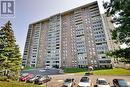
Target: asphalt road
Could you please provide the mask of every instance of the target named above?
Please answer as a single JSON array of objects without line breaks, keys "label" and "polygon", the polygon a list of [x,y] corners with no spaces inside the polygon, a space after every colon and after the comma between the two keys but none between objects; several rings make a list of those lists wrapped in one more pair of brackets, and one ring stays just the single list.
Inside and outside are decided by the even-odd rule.
[{"label": "asphalt road", "polygon": [[[47,83],[47,87],[62,87],[63,85],[64,80],[67,78],[74,78],[76,82],[76,85],[73,87],[77,87],[80,80],[83,75],[77,74],[64,74],[60,75],[51,75],[52,79],[51,81]],[[91,87],[95,87],[94,86],[96,83],[96,79],[99,78],[105,78],[106,79],[109,84],[110,82],[110,86],[113,87],[112,80],[116,78],[124,79],[130,82],[130,76],[102,76],[92,75],[87,77],[91,78],[90,79],[92,83]]]},{"label": "asphalt road", "polygon": [[57,69],[52,69],[54,68],[50,69],[46,69],[41,68],[37,69],[25,70],[21,71],[21,73],[30,73],[36,75],[55,75],[59,74],[59,71],[61,70]]},{"label": "asphalt road", "polygon": [[[80,80],[83,75],[79,74],[59,74],[59,71],[61,70],[57,69],[44,69],[40,68],[40,69],[24,70],[20,73],[31,73],[35,75],[50,75],[52,78],[52,80],[48,82],[47,82],[47,87],[62,87],[63,83],[66,78],[74,78],[76,82],[76,85],[73,87],[77,87],[78,84]],[[94,86],[96,82],[96,79],[99,78],[105,78],[108,82],[109,84],[110,82],[110,86],[113,87],[112,80],[116,78],[124,79],[130,82],[130,76],[104,76],[90,75],[91,76],[87,76],[91,79],[92,84],[91,87],[95,87]],[[45,86],[46,84],[46,83],[44,84]],[[43,86],[42,84],[41,87]]]}]

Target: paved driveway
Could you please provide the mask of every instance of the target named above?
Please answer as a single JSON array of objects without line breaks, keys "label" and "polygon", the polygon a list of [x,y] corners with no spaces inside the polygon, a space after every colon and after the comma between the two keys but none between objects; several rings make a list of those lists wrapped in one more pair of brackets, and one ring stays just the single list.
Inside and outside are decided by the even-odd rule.
[{"label": "paved driveway", "polygon": [[50,69],[44,69],[41,68],[37,69],[25,70],[21,71],[21,73],[31,73],[35,75],[54,75],[59,74],[59,69],[52,69],[54,68]]},{"label": "paved driveway", "polygon": [[[75,79],[76,81],[76,85],[73,87],[77,87],[78,84],[80,80],[83,75],[71,74],[66,74],[62,75],[54,75],[50,76],[52,77],[52,80],[51,81],[47,83],[47,87],[62,87],[63,83],[63,81],[67,78],[71,77]],[[92,76],[87,76],[90,78],[92,82],[92,86],[90,87],[94,87],[95,83],[97,78],[105,78],[108,82],[108,84],[109,82],[112,87],[113,85],[112,84],[112,80],[115,78],[120,78],[125,79],[130,82],[130,76],[102,76],[90,75]]]},{"label": "paved driveway", "polygon": [[[47,87],[62,87],[63,83],[63,81],[67,78],[74,78],[76,81],[76,85],[73,87],[77,87],[78,84],[80,80],[83,75],[77,74],[59,74],[59,70],[57,69],[40,69],[42,68],[38,69],[26,70],[22,71],[22,73],[31,73],[35,75],[41,74],[42,75],[47,75],[45,74],[51,75],[52,79],[51,81],[47,83]],[[113,85],[112,82],[113,79],[116,78],[120,78],[125,79],[130,82],[130,76],[104,76],[90,75],[92,76],[87,76],[91,79],[92,83],[92,86],[90,87],[94,87],[95,83],[97,78],[105,78],[108,82],[109,84],[110,82],[111,87]],[[43,86],[42,84],[41,87]],[[46,85],[45,83],[44,85]]]}]

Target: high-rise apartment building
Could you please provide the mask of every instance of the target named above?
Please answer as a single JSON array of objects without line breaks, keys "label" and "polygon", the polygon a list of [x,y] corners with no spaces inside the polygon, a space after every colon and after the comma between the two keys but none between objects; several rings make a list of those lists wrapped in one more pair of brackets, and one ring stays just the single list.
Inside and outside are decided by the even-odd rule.
[{"label": "high-rise apartment building", "polygon": [[21,63],[25,66],[38,67],[46,67],[44,66],[60,68],[61,67],[87,67],[91,65],[91,66],[98,67],[110,67],[111,65],[111,60],[104,54],[110,50],[114,50],[115,44],[114,44],[112,39],[111,38],[110,30],[113,29],[112,25],[109,18],[104,15],[101,15],[99,11],[98,3],[97,2],[93,2],[93,3],[88,4],[68,11],[54,15],[50,17],[31,24],[29,26],[28,32],[25,45],[23,57],[23,63]]}]

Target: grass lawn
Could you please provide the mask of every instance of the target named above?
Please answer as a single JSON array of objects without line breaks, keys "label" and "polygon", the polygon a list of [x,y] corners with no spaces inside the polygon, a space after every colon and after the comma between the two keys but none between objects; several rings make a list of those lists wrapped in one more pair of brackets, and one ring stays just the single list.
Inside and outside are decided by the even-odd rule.
[{"label": "grass lawn", "polygon": [[[130,75],[130,70],[128,70],[120,68],[115,68],[111,69],[107,69],[101,70],[96,70],[92,71],[94,75]],[[85,74],[87,71],[85,69],[75,68],[68,68],[64,69],[64,72],[67,73],[72,73],[81,74]]]},{"label": "grass lawn", "polygon": [[[13,81],[9,82],[5,82],[1,81],[3,82],[0,81],[0,87],[41,87],[41,86],[27,83],[19,82],[15,82]],[[42,87],[43,87],[43,86],[42,85]]]},{"label": "grass lawn", "polygon": [[113,69],[101,70],[97,70],[93,71],[94,75],[130,75],[130,70],[128,70],[120,68],[115,68]]}]

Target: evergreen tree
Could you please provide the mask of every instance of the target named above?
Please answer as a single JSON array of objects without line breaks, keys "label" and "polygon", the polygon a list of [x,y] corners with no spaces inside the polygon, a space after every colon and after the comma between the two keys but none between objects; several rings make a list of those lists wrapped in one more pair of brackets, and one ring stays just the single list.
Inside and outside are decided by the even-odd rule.
[{"label": "evergreen tree", "polygon": [[11,26],[12,26],[9,20],[0,30],[0,61],[1,65],[0,66],[0,70],[4,72],[4,75],[8,77],[9,79],[9,76],[17,77],[19,73],[19,71],[21,68],[21,56],[18,45],[16,45],[16,41],[14,35],[14,33]]},{"label": "evergreen tree", "polygon": [[117,58],[123,58],[127,60],[130,60],[130,0],[110,0],[110,2],[105,2],[103,5],[106,10],[107,17],[108,16],[112,16],[113,18],[113,20],[111,22],[116,24],[117,25],[119,26],[115,28],[116,29],[112,31],[112,39],[116,40],[116,44],[117,43],[123,44],[124,43],[128,45],[128,47],[129,48],[116,50],[107,54],[109,54],[109,56],[113,56]]}]

